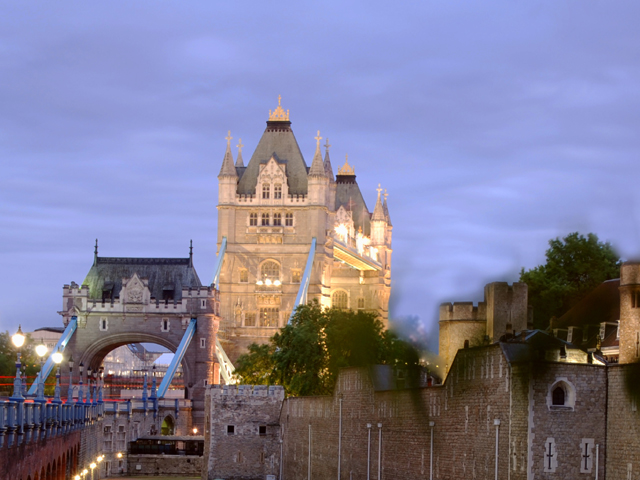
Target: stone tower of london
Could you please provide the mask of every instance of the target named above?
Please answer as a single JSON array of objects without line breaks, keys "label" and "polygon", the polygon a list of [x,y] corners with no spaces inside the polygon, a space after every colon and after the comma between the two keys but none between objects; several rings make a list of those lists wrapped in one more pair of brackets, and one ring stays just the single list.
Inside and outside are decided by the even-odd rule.
[{"label": "stone tower of london", "polygon": [[[346,160],[335,176],[329,156],[328,140],[323,160],[319,131],[310,167],[306,163],[292,129],[288,111],[283,110],[279,101],[276,109],[270,112],[265,130],[248,163],[244,163],[240,142],[235,162],[231,148],[231,136],[227,136],[227,147],[219,174],[218,227],[218,250],[225,249],[217,284],[220,292],[221,308],[220,340],[232,361],[252,343],[263,343],[288,321],[308,270],[307,302],[317,299],[322,306],[376,311],[383,323],[387,323],[390,288],[392,227],[385,197],[378,187],[376,202],[372,212],[367,206],[357,182],[354,168]],[[307,261],[311,257],[310,269],[306,269]]]}]

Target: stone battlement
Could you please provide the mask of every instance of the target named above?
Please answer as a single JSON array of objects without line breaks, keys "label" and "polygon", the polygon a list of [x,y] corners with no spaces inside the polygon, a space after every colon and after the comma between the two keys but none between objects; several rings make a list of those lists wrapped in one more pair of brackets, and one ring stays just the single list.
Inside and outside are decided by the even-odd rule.
[{"label": "stone battlement", "polygon": [[284,388],[281,386],[253,385],[211,385],[206,388],[211,394],[213,396],[243,396],[247,397],[251,396],[256,397],[273,397],[280,400],[284,400]]},{"label": "stone battlement", "polygon": [[453,303],[441,303],[439,310],[439,321],[486,321],[486,302],[480,302],[476,305],[472,302],[455,302]]}]

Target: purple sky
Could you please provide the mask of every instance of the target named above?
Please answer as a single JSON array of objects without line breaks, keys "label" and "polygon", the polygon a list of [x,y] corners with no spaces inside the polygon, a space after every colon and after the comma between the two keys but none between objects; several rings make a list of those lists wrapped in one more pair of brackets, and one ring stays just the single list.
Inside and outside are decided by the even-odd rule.
[{"label": "purple sky", "polygon": [[2,0],[0,12],[0,330],[60,325],[62,285],[83,280],[92,262],[94,238],[99,238],[102,256],[186,256],[193,238],[196,268],[203,282],[210,282],[215,253],[217,181],[228,129],[245,144],[244,157],[248,162],[280,93],[307,163],[312,159],[316,129],[330,139],[333,166],[338,168],[347,153],[371,210],[378,181],[389,191],[389,206],[394,229],[392,316],[427,332],[434,327],[440,301],[480,300],[486,281],[516,281],[521,267],[531,268],[543,262],[548,239],[574,231],[593,232],[612,243],[624,258],[639,253],[640,152],[640,4],[636,1],[426,2],[324,2],[320,8],[296,2],[18,2]]}]

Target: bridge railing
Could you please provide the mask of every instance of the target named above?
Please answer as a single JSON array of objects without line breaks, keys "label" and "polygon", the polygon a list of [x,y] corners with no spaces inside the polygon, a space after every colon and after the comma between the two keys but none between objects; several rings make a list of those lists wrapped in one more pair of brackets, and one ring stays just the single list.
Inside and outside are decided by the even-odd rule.
[{"label": "bridge railing", "polygon": [[33,443],[42,440],[59,436],[81,428],[102,418],[104,414],[104,403],[58,403],[11,401],[0,401],[0,448],[9,448],[23,444]]}]

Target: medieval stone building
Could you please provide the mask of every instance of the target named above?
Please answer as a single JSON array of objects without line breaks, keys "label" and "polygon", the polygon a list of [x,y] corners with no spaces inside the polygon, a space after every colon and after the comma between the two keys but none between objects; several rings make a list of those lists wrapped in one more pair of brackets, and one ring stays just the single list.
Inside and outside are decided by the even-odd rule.
[{"label": "medieval stone building", "polygon": [[292,129],[288,111],[284,111],[280,104],[270,113],[266,128],[248,164],[244,164],[240,143],[237,157],[234,164],[230,135],[219,175],[218,230],[218,246],[220,250],[226,238],[226,250],[217,286],[220,292],[222,321],[218,335],[232,361],[253,342],[263,343],[288,321],[301,286],[305,281],[305,268],[312,249],[313,262],[308,281],[307,300],[317,299],[321,305],[375,311],[386,324],[390,290],[392,229],[386,199],[379,187],[375,208],[370,212],[357,182],[354,168],[347,161],[334,178],[327,141],[324,160],[321,153],[319,131],[310,167],[305,161]]}]

